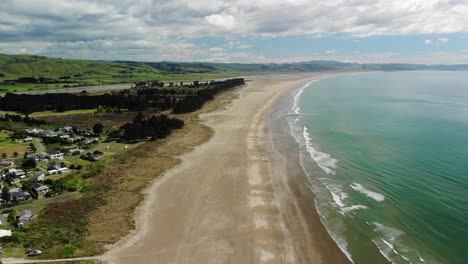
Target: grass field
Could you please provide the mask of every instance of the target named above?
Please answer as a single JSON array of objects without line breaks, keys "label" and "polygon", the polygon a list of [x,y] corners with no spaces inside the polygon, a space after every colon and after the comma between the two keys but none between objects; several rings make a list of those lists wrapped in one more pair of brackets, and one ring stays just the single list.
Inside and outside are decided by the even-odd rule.
[{"label": "grass field", "polygon": [[162,63],[126,62],[103,62],[54,58],[31,55],[12,55],[0,54],[0,74],[5,76],[0,78],[0,82],[7,80],[15,80],[22,77],[33,77],[37,78],[42,77],[53,81],[53,83],[29,83],[31,84],[18,83],[14,85],[6,85],[0,86],[0,93],[45,90],[73,87],[82,87],[95,85],[99,85],[123,83],[131,83],[143,81],[152,81],[156,80],[169,82],[205,80],[237,76],[242,72],[235,69],[228,69],[218,65],[209,66],[198,63],[189,64],[179,63],[170,63],[166,62]]},{"label": "grass field", "polygon": [[9,139],[9,137],[11,133],[3,131],[1,131],[0,134],[0,155],[4,153],[6,153],[9,159],[10,158],[11,158],[14,152],[18,153],[20,158],[26,151],[31,152],[30,148],[29,146],[30,142],[17,142],[13,140]]}]

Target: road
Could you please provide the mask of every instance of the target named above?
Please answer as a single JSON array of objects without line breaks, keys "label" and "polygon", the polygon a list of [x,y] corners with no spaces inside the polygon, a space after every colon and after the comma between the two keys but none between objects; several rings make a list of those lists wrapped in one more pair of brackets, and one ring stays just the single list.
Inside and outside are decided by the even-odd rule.
[{"label": "road", "polygon": [[39,138],[33,138],[34,141],[38,147],[38,150],[35,152],[40,153],[45,152],[46,150],[44,146],[41,142]]}]

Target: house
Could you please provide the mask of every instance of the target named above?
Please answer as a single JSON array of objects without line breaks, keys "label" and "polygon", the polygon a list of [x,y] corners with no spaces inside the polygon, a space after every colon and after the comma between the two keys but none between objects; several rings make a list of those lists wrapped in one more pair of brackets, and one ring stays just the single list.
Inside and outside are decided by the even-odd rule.
[{"label": "house", "polygon": [[60,174],[68,173],[69,171],[70,170],[66,167],[62,167],[64,168],[59,168],[58,170]]},{"label": "house", "polygon": [[53,152],[48,152],[46,155],[47,158],[50,159],[60,159],[60,160],[64,158],[64,154],[59,151],[51,151]]},{"label": "house", "polygon": [[11,182],[12,185],[20,183],[20,179],[18,178],[14,178]]},{"label": "house", "polygon": [[8,167],[14,165],[14,162],[13,161],[1,160],[0,161],[0,165],[6,166]]},{"label": "house", "polygon": [[102,153],[98,154],[93,154],[92,157],[94,160],[98,160],[103,158],[106,156]]},{"label": "house", "polygon": [[11,197],[11,201],[12,200],[20,202],[30,200],[32,199],[31,194],[27,191],[20,191],[16,192],[10,192]]},{"label": "house", "polygon": [[26,174],[25,173],[23,170],[19,169],[9,169],[8,172],[11,176],[18,176],[18,177]]},{"label": "house", "polygon": [[32,181],[39,182],[37,181],[42,181],[44,179],[45,175],[43,172],[38,172],[34,174],[30,179]]},{"label": "house", "polygon": [[54,170],[50,170],[48,171],[49,175],[52,175],[59,174],[59,170],[57,169],[52,169]]},{"label": "house", "polygon": [[71,147],[69,148],[68,148],[63,149],[69,152],[69,153],[73,153],[78,151],[79,153],[80,149],[75,147]]},{"label": "house", "polygon": [[35,162],[38,162],[44,159],[44,156],[40,154],[36,154],[32,155],[28,155],[27,158],[31,158],[35,160]]},{"label": "house", "polygon": [[61,136],[60,137],[60,138],[65,139],[69,139],[70,137],[70,135],[63,135]]},{"label": "house", "polygon": [[70,126],[64,126],[58,129],[62,130],[60,131],[68,132],[72,132],[73,130],[74,129]]},{"label": "house", "polygon": [[90,138],[83,141],[84,144],[89,145],[87,144],[97,143],[99,141],[99,137],[92,137],[94,138]]},{"label": "house", "polygon": [[41,129],[33,128],[29,128],[31,129],[26,129],[25,131],[30,134],[38,134],[43,132],[43,130]]},{"label": "house", "polygon": [[38,185],[35,185],[34,189],[38,195],[43,195],[47,193],[48,191],[49,193],[49,187],[45,185],[41,184],[36,184]]},{"label": "house", "polygon": [[31,142],[34,140],[30,137],[26,138],[22,141],[25,142]]},{"label": "house", "polygon": [[83,128],[78,128],[76,131],[77,134],[85,134],[89,132],[85,129]]},{"label": "house", "polygon": [[72,138],[68,138],[67,141],[70,142],[77,142],[82,140],[82,138],[80,137],[76,137]]},{"label": "house", "polygon": [[46,137],[55,137],[59,135],[55,132],[50,130],[45,130],[41,132],[42,135]]},{"label": "house", "polygon": [[33,213],[29,210],[24,210],[20,212],[20,214],[17,225],[19,226],[17,227],[23,227],[31,224],[36,218],[36,216],[32,214]]}]

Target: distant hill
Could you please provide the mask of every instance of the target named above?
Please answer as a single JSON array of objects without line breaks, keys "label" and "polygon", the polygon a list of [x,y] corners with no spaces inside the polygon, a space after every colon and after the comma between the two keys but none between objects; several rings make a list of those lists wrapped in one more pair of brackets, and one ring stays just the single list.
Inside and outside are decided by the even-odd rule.
[{"label": "distant hill", "polygon": [[382,71],[423,70],[468,70],[468,65],[432,65],[410,64],[370,64],[344,63],[333,61],[314,61],[297,63],[269,64],[214,63],[198,62],[183,63],[177,62],[143,62],[121,61],[96,61],[63,59],[32,55],[10,55],[0,54],[0,80],[16,80],[22,77],[48,78],[60,80],[79,79],[73,82],[84,82],[98,78],[115,78],[130,81],[159,77],[163,80],[165,75],[181,75],[188,74],[192,75],[201,74],[227,74],[257,72],[296,72],[319,71],[367,71],[371,70]]}]

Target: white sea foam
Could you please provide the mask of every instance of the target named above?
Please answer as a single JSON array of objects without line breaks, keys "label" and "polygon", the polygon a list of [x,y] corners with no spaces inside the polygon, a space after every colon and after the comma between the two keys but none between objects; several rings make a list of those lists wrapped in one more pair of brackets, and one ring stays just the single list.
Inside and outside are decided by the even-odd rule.
[{"label": "white sea foam", "polygon": [[[290,116],[286,116],[292,136],[299,145],[306,148],[306,151],[300,153],[300,164],[312,184],[313,178],[306,169],[304,165],[304,159],[306,155],[314,160],[320,168],[328,174],[335,174],[334,168],[336,168],[336,164],[339,160],[334,159],[328,154],[317,151],[312,145],[310,136],[306,128],[301,125],[301,109],[299,105],[300,98],[305,89],[312,83],[327,78],[325,77],[308,83],[299,88],[293,99],[293,106],[291,109]],[[351,263],[353,263],[352,256],[348,249],[348,243],[344,238],[335,233],[327,226],[326,219],[320,209],[318,204],[319,199],[315,200],[317,211],[320,216],[321,221],[332,238]],[[332,195],[335,205],[341,208],[346,206],[343,200],[348,197],[347,193],[343,192],[341,188],[332,183],[326,184],[319,180],[326,188],[328,192]],[[315,193],[320,192],[319,190],[311,190]],[[313,189],[310,185],[307,187]]]},{"label": "white sea foam", "polygon": [[336,171],[332,170],[336,168],[336,164],[339,160],[332,158],[329,154],[321,152],[317,150],[312,146],[311,141],[312,141],[309,133],[308,132],[307,127],[304,127],[303,131],[303,135],[305,139],[305,146],[311,158],[315,160],[319,167],[323,170],[328,174],[333,174],[334,176],[335,172]]},{"label": "white sea foam", "polygon": [[350,185],[351,188],[375,200],[376,201],[380,202],[384,201],[385,197],[385,196],[379,193],[372,191],[369,190],[365,188],[360,184],[356,183],[354,183]]},{"label": "white sea foam", "polygon": [[368,209],[368,207],[363,205],[352,205],[354,206],[345,207],[340,210],[342,211],[340,211],[343,215],[348,213],[352,211],[363,209]]},{"label": "white sea foam", "polygon": [[404,245],[401,241],[400,236],[404,234],[402,231],[383,225],[379,223],[373,223],[375,227],[374,231],[378,233],[381,237],[371,240],[377,247],[382,255],[388,260],[393,263],[404,263],[403,260],[407,263],[423,263],[425,262],[419,254],[419,253],[411,249]]}]

